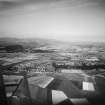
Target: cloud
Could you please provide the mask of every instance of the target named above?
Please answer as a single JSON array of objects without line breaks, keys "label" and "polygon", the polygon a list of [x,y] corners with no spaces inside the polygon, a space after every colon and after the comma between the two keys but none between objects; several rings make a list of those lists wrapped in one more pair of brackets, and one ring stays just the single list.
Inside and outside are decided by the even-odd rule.
[{"label": "cloud", "polygon": [[12,9],[17,7],[22,4],[20,2],[10,1],[0,1],[0,11],[11,9]]},{"label": "cloud", "polygon": [[104,36],[105,30],[104,32],[105,22],[105,0],[4,0],[0,0],[0,31],[3,33],[11,34],[7,36],[9,36],[16,33],[17,37],[24,35],[26,37],[35,36],[37,33],[41,38],[43,33],[43,37],[50,37],[50,35],[56,39],[57,38],[63,40],[70,40],[70,38],[76,39],[80,40],[87,37],[87,39],[92,39],[91,34],[93,37],[93,38],[97,36],[98,37]]},{"label": "cloud", "polygon": [[75,6],[73,7],[78,6],[85,5],[89,3],[92,3],[105,4],[105,0],[0,0],[0,10],[5,10],[15,8],[26,5],[33,5],[34,3],[35,6],[41,4],[43,4],[41,6],[43,7],[48,6],[46,7],[57,8],[62,8],[68,6],[72,7]]},{"label": "cloud", "polygon": [[63,8],[74,8],[83,6],[87,6],[91,4],[92,2],[92,4],[96,3],[103,4],[103,1],[105,0],[0,0],[0,13],[3,14],[1,13],[6,14],[12,14],[12,13],[14,14],[16,12],[20,14],[23,12],[21,11],[28,13],[26,12],[38,11],[43,10],[41,11],[49,9],[54,9],[58,8],[56,9]]},{"label": "cloud", "polygon": [[92,7],[93,9],[95,6],[95,9],[99,7],[100,7],[100,8],[105,10],[105,0],[0,0],[0,17],[3,17],[14,16],[28,14],[39,12],[41,11],[41,12],[45,11],[54,10],[62,9],[62,10],[66,8],[68,9],[66,10],[71,9],[78,9],[82,7],[86,7],[88,8]]}]

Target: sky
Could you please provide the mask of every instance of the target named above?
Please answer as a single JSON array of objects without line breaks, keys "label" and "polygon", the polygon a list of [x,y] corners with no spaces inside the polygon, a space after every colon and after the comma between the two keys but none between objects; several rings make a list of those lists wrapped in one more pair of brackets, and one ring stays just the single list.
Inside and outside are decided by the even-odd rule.
[{"label": "sky", "polygon": [[0,37],[8,37],[27,38],[32,38],[37,37],[53,39],[64,41],[105,41],[105,0],[0,0]]}]

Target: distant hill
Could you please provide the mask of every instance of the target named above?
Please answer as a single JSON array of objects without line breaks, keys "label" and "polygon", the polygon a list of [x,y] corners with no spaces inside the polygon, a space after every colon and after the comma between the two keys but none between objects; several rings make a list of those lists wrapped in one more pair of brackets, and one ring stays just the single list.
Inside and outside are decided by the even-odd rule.
[{"label": "distant hill", "polygon": [[37,47],[35,48],[39,47],[42,47],[53,43],[53,41],[39,38],[30,39],[32,38],[28,39],[24,39],[12,38],[0,38],[0,47],[4,47],[10,45],[22,45],[24,47],[35,47],[33,48]]},{"label": "distant hill", "polygon": [[5,51],[12,53],[13,52],[24,52],[25,50],[22,45],[7,45],[9,46],[5,46]]}]

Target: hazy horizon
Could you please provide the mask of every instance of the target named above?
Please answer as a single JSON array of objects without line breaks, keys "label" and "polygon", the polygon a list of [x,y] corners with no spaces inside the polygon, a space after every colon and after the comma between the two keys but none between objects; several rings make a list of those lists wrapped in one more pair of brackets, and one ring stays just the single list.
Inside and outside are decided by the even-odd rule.
[{"label": "hazy horizon", "polygon": [[0,0],[0,37],[7,37],[26,38],[36,38],[36,37],[48,39],[53,39],[62,41],[81,42],[81,41],[86,42],[90,41],[91,42],[104,42],[105,40],[105,1],[103,0]]}]

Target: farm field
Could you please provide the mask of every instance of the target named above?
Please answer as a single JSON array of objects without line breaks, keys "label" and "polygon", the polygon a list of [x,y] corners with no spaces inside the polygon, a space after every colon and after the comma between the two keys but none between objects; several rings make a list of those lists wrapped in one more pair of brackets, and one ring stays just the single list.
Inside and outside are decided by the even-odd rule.
[{"label": "farm field", "polygon": [[[42,104],[47,102],[55,104],[62,102],[66,102],[70,104],[71,103],[75,105],[81,103],[81,104],[99,105],[99,103],[103,103],[101,104],[104,105],[104,101],[105,91],[104,89],[105,85],[105,47],[103,43],[86,44],[84,45],[80,43],[71,43],[73,44],[68,43],[64,44],[56,42],[56,43],[52,42],[52,43],[45,45],[38,47],[30,46],[22,45],[24,48],[24,52],[23,50],[18,52],[12,49],[12,51],[9,50],[9,52],[5,50],[5,52],[0,51],[0,72],[4,74],[3,75],[4,83],[7,97],[11,97],[17,96],[21,98],[24,97],[31,97],[33,101],[33,102]],[[61,97],[58,101],[57,97]]]}]

